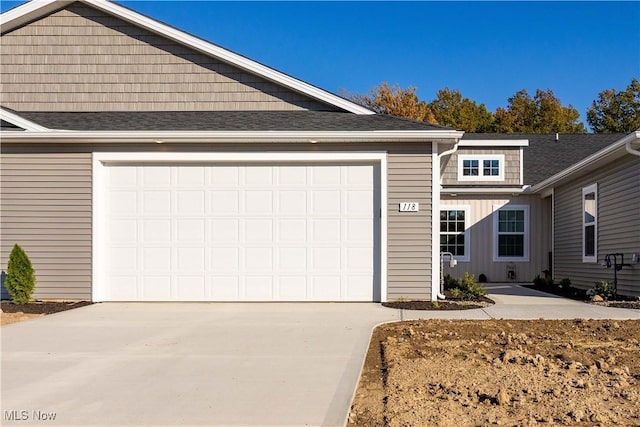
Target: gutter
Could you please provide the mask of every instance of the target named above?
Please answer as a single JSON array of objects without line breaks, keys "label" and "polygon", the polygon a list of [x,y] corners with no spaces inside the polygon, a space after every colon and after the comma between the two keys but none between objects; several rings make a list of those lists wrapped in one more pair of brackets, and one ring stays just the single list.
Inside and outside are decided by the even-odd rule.
[{"label": "gutter", "polygon": [[391,142],[396,141],[409,142],[448,141],[462,137],[463,132],[448,130],[410,131],[258,131],[84,131],[46,130],[44,131],[7,132],[1,134],[4,143],[222,143],[226,142],[237,143],[275,143],[296,142],[305,143],[334,142]]}]

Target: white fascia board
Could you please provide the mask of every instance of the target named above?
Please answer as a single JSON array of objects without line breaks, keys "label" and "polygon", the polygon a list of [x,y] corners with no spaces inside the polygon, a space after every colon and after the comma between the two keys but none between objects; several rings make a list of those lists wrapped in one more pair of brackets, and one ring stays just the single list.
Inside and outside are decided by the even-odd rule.
[{"label": "white fascia board", "polygon": [[29,120],[26,119],[10,111],[0,108],[0,119],[10,123],[19,127],[27,131],[40,132],[49,131],[49,129]]},{"label": "white fascia board", "polygon": [[525,139],[521,140],[488,140],[490,139],[484,140],[463,139],[459,143],[459,147],[525,147],[529,146],[529,141]]},{"label": "white fascia board", "polygon": [[31,0],[0,15],[0,25],[3,33],[14,29],[57,10],[65,7],[74,2],[71,0]]},{"label": "white fascia board", "polygon": [[635,131],[597,152],[591,155],[579,162],[541,182],[531,187],[531,192],[541,192],[546,195],[545,190],[556,185],[569,178],[573,175],[584,171],[591,167],[594,167],[601,163],[610,161],[622,156],[626,153],[626,146],[632,142],[640,140],[640,131]]},{"label": "white fascia board", "polygon": [[365,115],[375,114],[374,112],[350,101],[297,79],[238,54],[145,16],[110,1],[100,0],[79,0],[84,3],[114,15],[129,22],[147,29],[151,31],[226,62],[297,91],[350,112]]},{"label": "white fascia board", "polygon": [[440,190],[441,194],[453,195],[462,194],[512,194],[516,195],[518,194],[529,193],[530,186],[522,186],[521,188],[515,187],[511,188],[497,187],[463,187],[449,188],[445,187]]},{"label": "white fascia board", "polygon": [[2,132],[2,140],[7,143],[161,143],[222,143],[226,142],[241,143],[262,143],[292,142],[313,143],[340,142],[389,142],[393,141],[412,142],[427,142],[444,139],[449,140],[459,138],[462,132],[446,130],[414,131],[61,131],[52,131],[24,132]]}]

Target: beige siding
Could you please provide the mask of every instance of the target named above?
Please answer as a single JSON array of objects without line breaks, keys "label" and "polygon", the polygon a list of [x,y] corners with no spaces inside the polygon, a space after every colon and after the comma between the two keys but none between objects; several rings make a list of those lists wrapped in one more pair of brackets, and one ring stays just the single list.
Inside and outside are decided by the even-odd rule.
[{"label": "beige siding", "polygon": [[[465,271],[474,274],[477,279],[480,274],[485,274],[489,282],[500,282],[507,281],[507,266],[513,264],[516,268],[516,282],[529,282],[538,274],[542,275],[542,271],[549,268],[548,261],[548,255],[551,250],[551,201],[547,199],[541,199],[538,195],[508,197],[484,196],[464,197],[460,195],[456,197],[441,196],[441,210],[449,206],[468,206],[470,216],[466,224],[468,236],[470,240],[469,262],[459,262],[455,268],[445,267],[445,274],[449,273],[455,277],[462,277]],[[508,205],[529,205],[529,262],[494,261],[494,225],[493,216],[494,206]]]},{"label": "beige siding", "polygon": [[336,109],[191,49],[88,7],[76,3],[65,9],[1,36],[0,51],[0,90],[3,106],[20,111],[118,111],[141,110],[145,111],[198,110],[265,110]]},{"label": "beige siding", "polygon": [[[388,159],[388,268],[387,283],[389,299],[405,298],[414,299],[431,299],[432,253],[431,227],[432,221],[432,191],[431,187],[432,177],[432,158],[430,153],[410,153],[405,154],[389,154]],[[419,202],[421,211],[414,213],[399,213],[399,202]]]},{"label": "beige siding", "polygon": [[[442,160],[442,170],[441,172],[443,185],[447,186],[452,185],[488,185],[492,186],[513,185],[520,185],[520,148],[516,147],[512,148],[501,148],[497,149],[481,148],[473,148],[461,147],[451,155]],[[458,155],[489,155],[494,154],[504,155],[505,162],[504,181],[458,181]]]},{"label": "beige siding", "polygon": [[[14,240],[24,246],[31,256],[38,273],[37,298],[91,298],[91,152],[96,151],[114,152],[131,151],[164,151],[172,147],[152,145],[66,145],[30,146],[31,150],[40,154],[26,154],[24,146],[4,144],[2,148],[2,248],[0,259],[4,266]],[[430,145],[394,145],[388,156],[388,207],[387,273],[388,287],[388,298],[410,298],[429,299],[431,294],[431,207],[431,164]],[[269,151],[353,151],[353,145],[301,146],[294,145],[270,145]],[[216,145],[217,152],[264,151],[264,145]],[[398,213],[398,204],[403,201],[420,202],[420,213]],[[383,144],[362,144],[357,147],[363,151],[387,151],[390,146]],[[179,147],[181,151],[203,151],[203,145],[187,144]]]},{"label": "beige siding", "polygon": [[[624,253],[626,263],[630,263],[632,267],[624,267],[618,274],[618,291],[623,294],[640,296],[640,264],[631,262],[633,253],[640,253],[640,158],[629,155],[623,159],[600,169],[596,172],[555,189],[555,236],[554,273],[555,279],[569,278],[574,285],[585,288],[592,288],[597,281],[606,280],[613,283],[613,270],[604,268],[599,264],[607,253]],[[598,263],[582,263],[582,188],[595,183],[598,185],[598,244],[597,251]]]},{"label": "beige siding", "polygon": [[92,170],[90,154],[11,154],[3,153],[0,157],[1,212],[0,227],[0,262],[2,269],[6,268],[8,257],[13,245],[17,243],[23,247],[29,256],[36,270],[37,284],[34,297],[50,299],[91,299],[91,272]]}]

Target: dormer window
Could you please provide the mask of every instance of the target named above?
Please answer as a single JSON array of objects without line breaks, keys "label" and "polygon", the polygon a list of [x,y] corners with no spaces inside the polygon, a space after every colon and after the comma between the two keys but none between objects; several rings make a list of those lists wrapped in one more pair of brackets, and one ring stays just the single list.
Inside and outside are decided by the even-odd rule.
[{"label": "dormer window", "polygon": [[504,155],[458,155],[458,181],[504,181]]}]

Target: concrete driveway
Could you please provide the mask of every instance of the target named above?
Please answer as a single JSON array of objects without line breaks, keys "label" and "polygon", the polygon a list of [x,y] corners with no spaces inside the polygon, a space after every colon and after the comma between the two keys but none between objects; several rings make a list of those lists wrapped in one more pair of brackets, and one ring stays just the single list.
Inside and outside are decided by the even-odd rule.
[{"label": "concrete driveway", "polygon": [[[373,326],[381,322],[396,320],[399,312],[373,304],[258,303],[252,304],[217,303],[207,304],[190,303],[125,304],[108,302],[2,327],[2,393],[1,397],[2,425],[142,425],[151,426],[172,425],[344,425]],[[38,414],[55,414],[55,421],[38,421]]]},{"label": "concrete driveway", "polygon": [[[372,303],[244,303],[163,303],[99,304],[2,327],[1,425],[116,425],[120,426],[241,425],[267,426],[306,425],[344,425],[373,327],[379,323],[396,320],[444,318],[457,319],[536,319],[591,318],[640,319],[640,310],[598,307],[553,296],[510,284],[489,284],[490,297],[497,303],[489,308],[461,311],[413,311],[388,309]],[[33,418],[43,414],[55,414],[55,420],[44,422]]]}]

